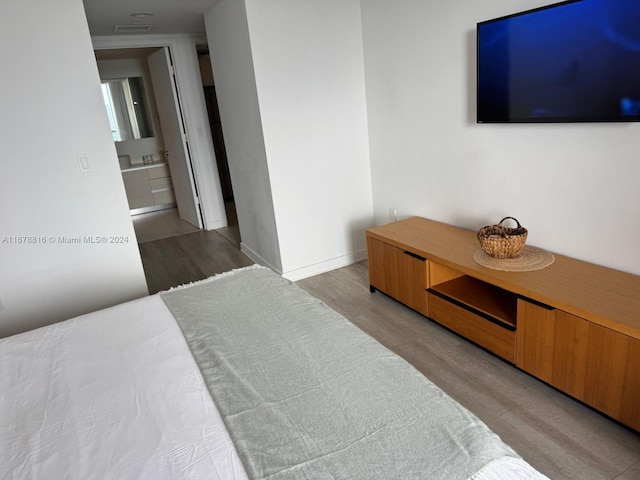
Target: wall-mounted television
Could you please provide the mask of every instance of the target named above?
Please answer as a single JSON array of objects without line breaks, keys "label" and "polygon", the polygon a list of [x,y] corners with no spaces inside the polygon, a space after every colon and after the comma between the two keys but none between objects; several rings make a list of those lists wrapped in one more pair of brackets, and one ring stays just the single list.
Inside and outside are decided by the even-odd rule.
[{"label": "wall-mounted television", "polygon": [[477,123],[615,122],[640,121],[640,0],[571,0],[544,7],[477,23]]}]

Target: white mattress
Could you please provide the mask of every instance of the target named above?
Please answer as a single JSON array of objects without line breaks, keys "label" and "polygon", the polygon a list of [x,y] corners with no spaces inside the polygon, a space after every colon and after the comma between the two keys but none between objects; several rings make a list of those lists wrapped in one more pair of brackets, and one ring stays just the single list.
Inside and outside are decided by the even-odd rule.
[{"label": "white mattress", "polygon": [[229,479],[246,479],[246,473],[177,324],[159,296],[151,296],[44,328],[0,340],[0,478],[5,479]]},{"label": "white mattress", "polygon": [[[239,480],[248,477],[180,329],[160,296],[155,295],[22,334],[0,340],[0,479],[210,479]],[[502,458],[487,465],[473,476],[473,480],[547,479],[521,460],[514,458]]]}]

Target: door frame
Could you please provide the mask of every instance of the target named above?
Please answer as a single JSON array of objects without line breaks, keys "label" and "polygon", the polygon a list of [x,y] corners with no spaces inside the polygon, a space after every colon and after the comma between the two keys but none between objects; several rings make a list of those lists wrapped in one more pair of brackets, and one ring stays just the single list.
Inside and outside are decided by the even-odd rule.
[{"label": "door frame", "polygon": [[146,63],[150,73],[150,82],[153,88],[153,93],[163,140],[165,156],[171,175],[174,193],[180,218],[201,229],[203,225],[202,215],[194,177],[190,150],[185,139],[183,108],[177,90],[172,57],[168,46],[156,49],[146,57]]},{"label": "door frame", "polygon": [[176,84],[181,104],[188,145],[191,156],[191,169],[199,200],[204,229],[211,230],[228,226],[220,180],[205,102],[196,45],[206,43],[206,37],[197,37],[186,35],[147,35],[143,36],[125,35],[124,36],[92,37],[93,50],[137,48],[168,47],[173,60]]}]

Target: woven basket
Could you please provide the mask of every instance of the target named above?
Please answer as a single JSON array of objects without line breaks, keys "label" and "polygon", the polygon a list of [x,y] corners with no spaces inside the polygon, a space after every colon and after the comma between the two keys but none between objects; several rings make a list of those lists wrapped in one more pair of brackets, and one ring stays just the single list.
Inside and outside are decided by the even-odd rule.
[{"label": "woven basket", "polygon": [[[477,237],[481,247],[487,254],[493,257],[503,259],[516,257],[525,244],[528,232],[525,228],[521,226],[518,220],[513,217],[506,217],[501,220],[499,224],[482,227],[477,233]],[[511,228],[501,225],[508,219],[514,220],[517,224],[517,228]]]}]

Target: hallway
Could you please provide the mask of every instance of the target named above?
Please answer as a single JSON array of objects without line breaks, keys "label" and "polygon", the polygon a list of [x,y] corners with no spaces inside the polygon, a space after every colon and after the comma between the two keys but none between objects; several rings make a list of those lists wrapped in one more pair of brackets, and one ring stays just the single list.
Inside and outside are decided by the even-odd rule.
[{"label": "hallway", "polygon": [[179,218],[176,208],[134,216],[132,218],[150,294],[182,284],[202,279],[217,273],[252,264],[253,262],[240,251],[240,234],[234,207],[232,202],[227,202],[226,207],[229,226],[211,231],[201,230]]}]

